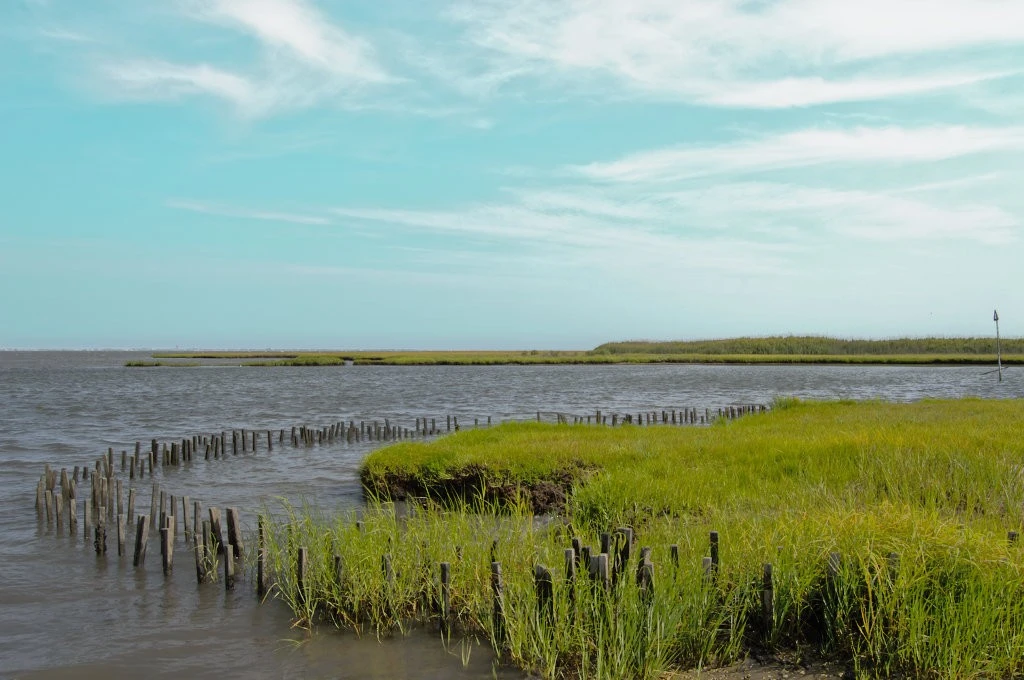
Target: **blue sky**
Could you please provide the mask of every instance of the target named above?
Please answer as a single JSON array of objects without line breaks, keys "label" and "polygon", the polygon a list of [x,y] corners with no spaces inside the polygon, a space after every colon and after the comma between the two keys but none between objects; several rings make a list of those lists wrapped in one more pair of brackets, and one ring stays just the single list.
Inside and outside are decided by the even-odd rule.
[{"label": "blue sky", "polygon": [[0,13],[0,347],[588,348],[607,340],[805,333],[860,337],[992,334],[991,309],[999,307],[1003,335],[1024,336],[1024,3],[1019,0],[432,0],[160,0],[7,0]]}]

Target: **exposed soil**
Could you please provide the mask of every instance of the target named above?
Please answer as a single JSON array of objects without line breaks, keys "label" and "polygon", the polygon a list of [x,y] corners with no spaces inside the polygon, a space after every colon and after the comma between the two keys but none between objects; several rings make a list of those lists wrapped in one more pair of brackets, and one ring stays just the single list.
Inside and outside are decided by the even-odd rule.
[{"label": "exposed soil", "polygon": [[426,481],[412,474],[388,472],[383,478],[364,475],[362,480],[364,487],[372,493],[381,494],[397,500],[426,496],[441,501],[445,499],[472,501],[480,499],[499,505],[511,505],[525,501],[530,505],[534,514],[556,514],[564,511],[570,490],[583,476],[586,471],[584,467],[560,471],[546,478],[532,482],[512,483],[500,483],[492,479],[487,469],[481,466],[471,465],[443,480],[437,481]]}]

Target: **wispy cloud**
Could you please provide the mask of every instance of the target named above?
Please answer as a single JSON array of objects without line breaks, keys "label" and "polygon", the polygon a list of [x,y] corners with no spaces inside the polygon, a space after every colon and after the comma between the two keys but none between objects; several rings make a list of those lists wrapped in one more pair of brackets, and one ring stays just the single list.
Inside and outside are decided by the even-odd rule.
[{"label": "wispy cloud", "polygon": [[839,163],[887,162],[896,163],[938,161],[977,154],[1019,152],[1024,150],[1024,127],[933,126],[914,128],[889,126],[827,129],[810,128],[752,139],[721,144],[696,144],[641,152],[608,162],[598,162],[567,168],[571,172],[590,179],[611,182],[635,182],[668,181],[733,173],[747,173]]},{"label": "wispy cloud", "polygon": [[263,109],[265,105],[256,85],[245,77],[206,64],[194,65],[182,65],[159,61],[132,61],[123,63],[106,65],[103,70],[105,77],[118,96],[151,100],[171,100],[198,94],[212,95],[230,102],[242,110],[253,113]]},{"label": "wispy cloud", "polygon": [[1020,71],[1019,59],[1008,48],[1024,44],[1024,4],[1002,0],[950,0],[939,3],[916,0],[777,0],[773,2],[751,2],[744,0],[698,0],[682,3],[669,0],[525,0],[512,4],[498,0],[466,0],[455,5],[450,17],[464,27],[466,38],[491,57],[496,71],[507,73],[525,72],[571,86],[586,78],[610,78],[636,91],[719,106],[774,108],[877,99],[954,88]]},{"label": "wispy cloud", "polygon": [[321,12],[303,0],[191,0],[188,5],[191,15],[198,19],[221,24],[245,31],[270,48],[284,50],[298,61],[312,68],[329,73],[353,83],[380,83],[394,80],[377,60],[370,42],[345,30],[331,21]]},{"label": "wispy cloud", "polygon": [[95,43],[96,39],[84,33],[60,28],[41,29],[38,33],[41,37],[51,40],[72,43]]},{"label": "wispy cloud", "polygon": [[225,217],[318,226],[331,224],[332,220],[326,217],[314,215],[248,209],[196,201],[177,199],[167,200],[167,207],[205,214]]},{"label": "wispy cloud", "polygon": [[371,41],[348,30],[305,0],[183,0],[175,5],[178,19],[215,27],[226,34],[250,37],[257,51],[245,59],[234,53],[229,57],[214,51],[201,60],[164,57],[152,54],[125,53],[125,47],[109,46],[105,54],[101,50],[90,56],[98,61],[103,91],[110,96],[137,99],[166,100],[194,96],[208,96],[228,103],[241,115],[254,118],[326,103],[339,107],[364,108],[375,93],[402,81],[382,64]]}]

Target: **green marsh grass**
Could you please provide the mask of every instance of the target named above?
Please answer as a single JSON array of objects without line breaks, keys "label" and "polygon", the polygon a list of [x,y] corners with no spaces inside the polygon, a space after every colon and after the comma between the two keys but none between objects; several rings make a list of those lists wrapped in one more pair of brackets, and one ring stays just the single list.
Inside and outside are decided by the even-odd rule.
[{"label": "green marsh grass", "polygon": [[[1024,400],[988,401],[968,399],[907,404],[779,402],[774,411],[708,427],[598,427],[526,424],[463,432],[427,443],[400,444],[373,452],[364,463],[363,480],[375,498],[386,499],[392,480],[419,479],[426,494],[440,500],[400,517],[391,503],[372,499],[363,511],[329,516],[307,506],[273,512],[270,548],[279,597],[290,604],[300,625],[332,624],[374,635],[399,634],[411,625],[435,628],[440,561],[452,563],[452,633],[490,640],[505,661],[543,677],[654,678],[676,669],[725,665],[752,653],[834,659],[864,677],[1005,678],[1024,674],[1024,548],[1007,540],[1007,531],[1020,531],[1024,512]],[[628,525],[637,532],[631,560],[609,591],[591,582],[582,564],[574,589],[566,582],[562,553],[576,536],[597,553],[600,533]],[[572,487],[564,512],[553,518],[534,518],[525,489],[544,481],[568,476]],[[505,577],[506,637],[499,642],[493,626],[490,569],[493,549]],[[445,491],[447,482],[465,479],[467,469],[486,486],[524,489],[501,506],[482,488],[466,499]],[[546,565],[553,573],[553,617],[539,609],[533,576],[536,564]],[[301,544],[311,551],[307,598],[298,598],[294,576],[294,549]],[[654,592],[645,596],[635,581],[640,547],[649,545],[654,566]],[[767,622],[761,612],[761,576],[764,563],[774,565],[774,608]],[[710,530],[720,533],[720,567],[710,576],[704,568]],[[390,554],[395,577],[388,583],[381,563]],[[838,572],[829,570],[830,553],[841,555]],[[333,554],[341,555],[341,579],[335,574]],[[678,546],[678,565],[670,559],[672,545]]]},{"label": "green marsh grass", "polygon": [[[788,337],[739,338],[719,340],[674,342],[626,342],[601,345],[593,350],[555,351],[528,350],[510,351],[371,351],[265,352],[215,352],[157,353],[152,356],[157,359],[240,359],[247,366],[336,366],[351,362],[356,365],[514,365],[661,363],[744,364],[840,364],[945,365],[994,365],[996,361],[995,341],[991,338],[927,338],[884,340],[848,340],[820,337]],[[1024,364],[1024,339],[1005,339],[1002,345],[1003,364]]]}]

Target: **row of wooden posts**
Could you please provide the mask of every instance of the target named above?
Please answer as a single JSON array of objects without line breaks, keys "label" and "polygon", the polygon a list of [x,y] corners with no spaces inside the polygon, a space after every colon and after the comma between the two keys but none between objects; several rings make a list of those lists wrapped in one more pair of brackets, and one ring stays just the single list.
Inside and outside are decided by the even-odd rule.
[{"label": "row of wooden posts", "polygon": [[[592,585],[610,591],[629,576],[631,552],[635,542],[632,527],[621,527],[615,531],[601,534],[600,553],[582,544],[579,538],[573,538],[571,547],[564,549],[564,585],[571,603],[575,601],[575,591],[580,573],[588,576]],[[496,558],[498,543],[496,539],[492,544],[490,559],[491,578],[490,582],[493,599],[493,628],[496,641],[500,644],[504,641],[506,628],[506,613],[502,564]],[[538,563],[534,568],[534,580],[538,611],[551,625],[554,618],[554,582],[551,569]],[[451,632],[451,562],[439,562],[439,592],[435,604],[435,612],[443,632]],[[650,604],[654,591],[654,566],[651,547],[641,547],[633,577],[643,601]],[[761,616],[767,631],[771,629],[775,611],[773,565],[767,562],[763,567],[761,583]],[[308,586],[308,547],[297,547],[294,557],[297,597],[300,606],[309,599]],[[719,532],[711,531],[709,537],[710,555],[703,558],[703,568],[706,582],[714,583],[719,571]],[[258,568],[258,592],[261,597],[267,590],[264,521],[260,516]],[[382,567],[385,584],[392,588],[396,578],[390,553],[382,557]],[[830,578],[837,577],[841,564],[839,553],[831,553],[828,564]],[[679,569],[679,546],[673,543],[670,547],[670,560],[673,568]],[[341,555],[334,554],[334,577],[340,581],[342,574]]]},{"label": "row of wooden posts", "polygon": [[[555,420],[560,424],[594,424],[616,426],[621,424],[648,425],[704,425],[712,423],[717,419],[734,419],[745,415],[768,411],[768,406],[761,404],[746,404],[721,407],[714,411],[706,407],[702,412],[695,408],[653,410],[636,412],[635,416],[631,413],[603,413],[600,409],[591,415],[584,416],[554,412]],[[537,411],[536,418],[538,422],[543,422],[548,412]]]},{"label": "row of wooden posts", "polygon": [[[120,479],[111,484],[108,476],[93,475],[91,491],[83,500],[84,535],[87,540],[92,538],[97,555],[106,555],[108,525],[115,521],[118,557],[127,555],[126,531],[135,525],[133,567],[144,567],[150,531],[159,528],[162,570],[166,576],[172,572],[177,530],[179,501],[186,546],[191,548],[195,559],[197,582],[202,584],[217,573],[216,556],[222,556],[225,589],[232,589],[235,583],[235,561],[242,558],[245,550],[239,510],[233,507],[226,508],[226,533],[222,525],[220,508],[208,507],[208,519],[204,519],[202,502],[168,494],[153,483],[149,514],[135,515],[136,489],[129,487],[125,506]],[[601,534],[599,552],[575,538],[564,553],[566,585],[572,588],[580,571],[585,570],[592,580],[606,588],[612,588],[627,571],[634,540],[633,529],[623,526],[615,531]],[[37,489],[36,507],[39,515],[61,532],[65,523],[72,534],[77,531],[77,480],[62,468],[57,489],[57,472],[47,467]],[[491,577],[494,600],[495,630],[499,638],[504,628],[504,601],[501,565],[496,558],[497,544],[495,540],[491,550]],[[266,519],[260,514],[257,529],[257,594],[261,598],[267,593],[270,574],[267,563]],[[642,593],[653,594],[654,570],[649,546],[640,550],[635,580]],[[551,612],[553,589],[551,571],[543,565],[535,565],[535,578],[539,608]],[[451,570],[449,562],[441,562],[439,616],[444,626],[448,626]],[[300,546],[295,554],[296,580],[300,602],[306,596],[308,549]],[[710,555],[703,558],[705,575],[713,580],[719,569],[719,538],[717,532],[710,532]],[[762,599],[767,612],[771,613],[773,604],[772,567],[768,563],[764,569]],[[384,555],[382,565],[386,583],[394,583],[395,577],[390,555]],[[680,566],[678,545],[671,545],[670,559],[674,567]],[[336,572],[341,575],[340,554],[334,556]],[[69,509],[67,522],[63,518],[62,507]]]},{"label": "row of wooden posts", "polygon": [[[130,487],[123,493],[122,479],[114,477],[112,466],[100,465],[91,477],[91,488],[81,501],[84,539],[92,541],[97,555],[106,555],[108,547],[108,532],[113,528],[119,558],[128,554],[127,534],[134,527],[133,567],[144,567],[150,532],[159,531],[162,567],[166,576],[172,572],[179,513],[186,545],[194,549],[198,582],[203,583],[215,570],[215,558],[219,554],[224,556],[225,586],[230,589],[234,584],[234,561],[242,557],[244,550],[240,511],[234,507],[226,508],[225,528],[222,524],[220,507],[207,507],[208,519],[204,519],[202,502],[169,494],[153,483],[149,514],[135,515],[137,488]],[[78,467],[71,476],[64,467],[59,475],[47,465],[37,485],[36,509],[40,519],[55,527],[56,533],[63,533],[65,525],[70,535],[77,533],[79,520]]]},{"label": "row of wooden posts", "polygon": [[[129,487],[125,504],[120,479],[112,479],[112,468],[104,463],[93,476],[90,492],[82,499],[85,539],[92,539],[97,555],[106,555],[109,525],[114,522],[118,557],[127,555],[126,532],[135,525],[133,564],[136,568],[144,567],[150,531],[159,529],[162,567],[165,575],[172,574],[180,505],[185,544],[193,553],[198,584],[216,577],[220,555],[225,589],[234,588],[236,577],[235,563],[246,554],[239,509],[228,506],[224,524],[218,507],[207,507],[208,519],[200,502],[172,495],[153,485],[149,513],[135,516],[136,488]],[[632,528],[622,526],[613,532],[601,533],[599,551],[575,538],[564,552],[565,585],[572,599],[579,572],[587,574],[593,583],[609,590],[628,577],[632,550],[636,542]],[[47,466],[37,488],[36,507],[40,517],[61,532],[66,524],[70,533],[77,532],[78,478],[62,469],[59,475]],[[504,586],[501,563],[496,559],[497,540],[491,548],[491,580],[495,637],[500,643],[505,630]],[[257,519],[256,591],[261,600],[268,591],[271,574],[268,566],[266,520],[261,514]],[[775,615],[774,576],[772,563],[763,564],[760,588],[761,614],[765,633],[771,633]],[[538,608],[544,616],[553,617],[553,580],[550,568],[539,564],[533,568]],[[653,595],[655,570],[650,547],[641,547],[634,574],[635,582],[643,598]],[[451,562],[439,563],[440,590],[436,613],[444,630],[450,626]],[[706,581],[714,582],[720,569],[720,544],[718,532],[709,533],[709,554],[701,559]],[[307,597],[309,557],[307,547],[298,547],[294,556],[299,602]],[[835,580],[841,569],[840,553],[829,554],[826,577]],[[381,559],[386,584],[394,584],[395,574],[390,554]],[[679,545],[670,545],[668,558],[673,568],[679,569]],[[899,555],[891,552],[887,557],[889,574],[894,576],[899,567]],[[341,575],[341,556],[334,554],[335,574]],[[1018,532],[1007,532],[1010,544],[1018,543]]]}]

